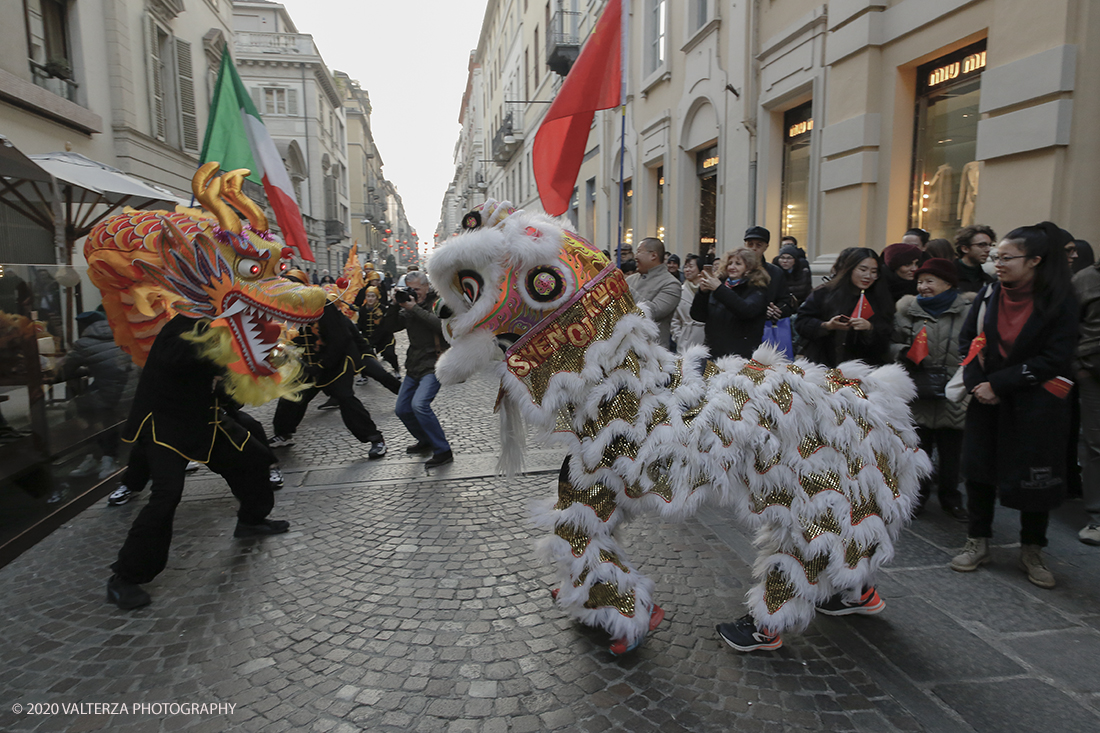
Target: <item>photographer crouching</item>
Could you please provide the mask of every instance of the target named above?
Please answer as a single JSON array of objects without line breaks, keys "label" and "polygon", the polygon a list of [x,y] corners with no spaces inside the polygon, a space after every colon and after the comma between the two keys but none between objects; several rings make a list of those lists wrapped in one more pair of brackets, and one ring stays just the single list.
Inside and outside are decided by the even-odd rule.
[{"label": "photographer crouching", "polygon": [[440,387],[434,372],[437,359],[448,346],[443,336],[441,319],[450,317],[450,311],[431,288],[426,272],[414,271],[406,275],[406,287],[394,289],[393,298],[400,308],[401,319],[397,330],[406,329],[409,341],[405,364],[405,376],[398,394],[395,412],[417,442],[406,449],[409,454],[432,453],[424,465],[429,469],[453,462],[452,450],[431,405]]}]

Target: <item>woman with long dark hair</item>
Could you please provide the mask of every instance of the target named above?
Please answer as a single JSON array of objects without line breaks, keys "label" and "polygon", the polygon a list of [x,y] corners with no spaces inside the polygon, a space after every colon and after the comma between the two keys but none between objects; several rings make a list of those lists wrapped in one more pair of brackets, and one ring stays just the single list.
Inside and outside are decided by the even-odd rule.
[{"label": "woman with long dark hair", "polygon": [[972,397],[968,409],[963,442],[963,472],[967,481],[968,539],[964,550],[951,561],[950,568],[962,572],[972,571],[991,560],[989,545],[996,501],[1020,512],[1021,565],[1031,583],[1044,588],[1055,587],[1055,578],[1041,559],[1050,512],[1066,498],[1066,456],[1070,422],[1069,381],[1077,339],[1077,306],[1070,280],[1070,271],[1057,225],[1045,222],[1011,231],[999,244],[994,260],[998,281],[984,287],[975,302],[960,333],[959,354],[976,355],[965,367],[964,381]]},{"label": "woman with long dark hair", "polygon": [[887,364],[895,310],[895,303],[880,276],[882,264],[873,250],[861,247],[844,250],[836,265],[836,275],[828,282],[812,291],[799,309],[794,325],[800,337],[800,353],[810,360],[833,368],[845,360],[858,359],[872,365]]}]

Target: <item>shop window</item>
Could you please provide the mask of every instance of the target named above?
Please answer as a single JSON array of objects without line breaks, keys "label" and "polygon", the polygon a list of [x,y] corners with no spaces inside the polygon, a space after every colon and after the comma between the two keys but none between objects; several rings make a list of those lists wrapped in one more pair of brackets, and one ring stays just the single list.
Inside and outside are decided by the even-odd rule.
[{"label": "shop window", "polygon": [[716,145],[696,153],[697,173],[699,180],[699,208],[698,213],[699,251],[706,252],[712,244],[716,244],[716,221],[718,166],[719,158]]},{"label": "shop window", "polygon": [[980,163],[975,160],[979,112],[981,74],[986,62],[985,40],[918,68],[912,192],[910,211],[910,226],[927,229],[933,237],[952,238],[958,228],[972,225],[977,201]]},{"label": "shop window", "polygon": [[633,205],[632,207],[634,193],[632,180],[629,179],[624,182],[623,201],[622,228],[622,242],[626,244],[633,244]]},{"label": "shop window", "polygon": [[810,148],[813,125],[812,112],[812,102],[808,102],[784,113],[781,207],[780,236],[793,236],[800,242],[807,242],[809,192]]},{"label": "shop window", "polygon": [[577,231],[579,220],[579,195],[578,188],[574,186],[567,215],[573,231]]},{"label": "shop window", "polygon": [[590,242],[595,242],[596,226],[596,178],[590,178],[586,182],[587,233]]}]

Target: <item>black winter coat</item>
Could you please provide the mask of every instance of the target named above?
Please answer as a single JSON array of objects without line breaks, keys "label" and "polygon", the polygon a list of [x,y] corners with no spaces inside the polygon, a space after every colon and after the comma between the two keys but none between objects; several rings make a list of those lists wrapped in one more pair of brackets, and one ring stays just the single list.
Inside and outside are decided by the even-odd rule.
[{"label": "black winter coat", "polygon": [[1068,399],[1057,398],[1040,385],[1057,375],[1069,378],[1077,341],[1077,304],[1070,292],[1043,317],[1036,310],[1024,325],[1008,357],[1000,357],[997,329],[999,282],[983,288],[972,306],[960,335],[959,354],[968,354],[970,343],[978,334],[977,318],[982,299],[988,296],[984,321],[984,366],[977,357],[964,368],[964,380],[968,391],[987,380],[1001,403],[987,406],[972,398],[968,407],[963,446],[963,474],[968,480],[996,485],[1002,506],[1025,511],[1048,511],[1060,505],[1066,496],[1066,460],[1071,406]]},{"label": "black winter coat", "polygon": [[127,392],[133,365],[131,358],[115,342],[108,321],[102,320],[88,325],[65,357],[61,367],[62,379],[66,381],[76,377],[81,369],[86,369],[92,378],[90,389],[79,398],[84,407],[96,411],[114,411]]},{"label": "black winter coat", "polygon": [[796,309],[792,304],[784,270],[778,266],[764,261],[763,266],[768,274],[770,279],[769,283],[765,290],[765,305],[775,303],[781,312],[781,318],[791,317]]},{"label": "black winter coat", "polygon": [[871,365],[883,365],[889,361],[889,349],[893,328],[893,310],[891,304],[873,296],[869,296],[874,313],[870,319],[872,331],[839,330],[835,331],[824,330],[822,324],[838,315],[849,315],[854,311],[859,295],[854,295],[822,286],[815,289],[801,305],[793,325],[800,338],[799,353],[811,361],[833,368],[846,360],[859,359]]},{"label": "black winter coat", "polygon": [[724,283],[711,292],[699,290],[694,297],[690,311],[691,320],[704,323],[704,339],[712,360],[725,356],[737,355],[749,358],[762,341],[768,303],[764,288],[743,283],[731,288]]}]

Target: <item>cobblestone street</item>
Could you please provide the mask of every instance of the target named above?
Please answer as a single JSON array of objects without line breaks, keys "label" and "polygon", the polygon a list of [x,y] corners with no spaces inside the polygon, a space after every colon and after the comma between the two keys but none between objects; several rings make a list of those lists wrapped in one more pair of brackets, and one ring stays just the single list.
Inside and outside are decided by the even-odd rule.
[{"label": "cobblestone street", "polygon": [[[145,608],[125,613],[103,602],[107,568],[148,492],[120,508],[99,502],[2,570],[0,620],[3,624],[0,729],[7,731],[488,731],[837,731],[1096,730],[1100,725],[1100,579],[1095,550],[1075,542],[1081,505],[1066,506],[1052,521],[1051,565],[1060,583],[1053,592],[1033,588],[1016,568],[1013,545],[998,545],[991,568],[967,576],[951,572],[946,563],[965,538],[965,530],[932,507],[903,536],[896,559],[878,584],[888,609],[877,617],[820,618],[774,653],[738,654],[721,643],[713,624],[741,616],[753,555],[750,541],[722,509],[677,525],[644,518],[626,527],[623,544],[654,579],[667,619],[637,652],[618,660],[607,653],[607,637],[565,619],[551,602],[549,574],[534,558],[527,505],[553,489],[560,453],[531,450],[526,475],[512,480],[493,476],[498,445],[493,381],[482,377],[441,392],[436,404],[455,451],[455,463],[430,473],[403,452],[409,437],[392,413],[393,397],[376,385],[357,388],[388,439],[390,455],[374,463],[343,427],[337,412],[311,409],[282,465],[287,479],[273,516],[292,521],[291,533],[257,541],[233,539],[235,503],[221,480],[204,470],[193,476],[178,514],[169,568],[147,587],[155,601]],[[62,706],[79,703],[230,703],[231,715],[64,712]],[[1014,541],[1013,516],[998,516],[998,543]],[[57,703],[57,713],[28,715],[29,706]],[[253,413],[270,426],[271,406]]]}]

